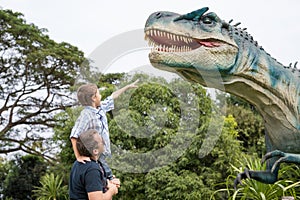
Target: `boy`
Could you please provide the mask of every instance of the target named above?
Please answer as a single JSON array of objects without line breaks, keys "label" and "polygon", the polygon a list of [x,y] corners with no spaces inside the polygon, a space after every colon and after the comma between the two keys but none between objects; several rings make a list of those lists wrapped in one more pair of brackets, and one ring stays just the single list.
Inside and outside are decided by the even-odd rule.
[{"label": "boy", "polygon": [[108,124],[107,120],[106,113],[114,108],[114,99],[118,98],[121,94],[128,90],[128,89],[137,88],[136,83],[140,80],[136,80],[135,82],[124,87],[112,93],[112,95],[108,97],[103,101],[101,101],[101,96],[99,92],[98,88],[96,84],[86,84],[79,87],[77,91],[77,96],[79,101],[84,108],[82,111],[73,128],[70,135],[72,145],[77,161],[84,163],[85,160],[90,160],[88,157],[82,156],[78,153],[76,146],[76,141],[80,134],[84,131],[89,129],[93,129],[97,130],[102,137],[104,144],[104,151],[101,155],[99,159],[103,166],[109,180],[113,180],[113,175],[111,170],[108,165],[105,159],[107,157],[111,157],[110,141],[109,136]]}]

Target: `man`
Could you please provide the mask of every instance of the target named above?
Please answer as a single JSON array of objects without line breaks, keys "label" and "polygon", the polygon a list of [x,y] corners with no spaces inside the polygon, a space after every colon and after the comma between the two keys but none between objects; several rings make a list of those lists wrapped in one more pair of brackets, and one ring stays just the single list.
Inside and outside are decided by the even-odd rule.
[{"label": "man", "polygon": [[69,195],[71,200],[83,200],[87,199],[92,200],[111,200],[113,195],[117,194],[119,185],[114,184],[107,180],[104,170],[101,164],[98,160],[101,154],[104,150],[104,147],[102,138],[96,130],[90,129],[80,134],[79,138],[77,139],[76,144],[77,149],[80,156],[88,157],[90,159],[84,163],[75,161],[72,167],[70,175],[69,188]]},{"label": "man", "polygon": [[76,147],[76,141],[80,134],[84,131],[89,129],[93,129],[97,130],[102,137],[104,142],[104,151],[100,158],[101,163],[102,163],[109,180],[113,180],[114,176],[105,159],[107,157],[111,157],[110,139],[109,136],[108,124],[106,116],[106,113],[114,108],[114,99],[118,98],[121,94],[128,90],[128,89],[137,88],[136,83],[140,80],[136,80],[135,82],[124,87],[112,93],[112,95],[108,97],[103,101],[101,101],[101,96],[99,92],[98,88],[96,84],[87,84],[83,85],[78,88],[77,93],[78,100],[84,108],[81,113],[74,126],[71,132],[70,137],[72,145],[76,158],[80,162],[84,162],[87,158],[79,156]]}]

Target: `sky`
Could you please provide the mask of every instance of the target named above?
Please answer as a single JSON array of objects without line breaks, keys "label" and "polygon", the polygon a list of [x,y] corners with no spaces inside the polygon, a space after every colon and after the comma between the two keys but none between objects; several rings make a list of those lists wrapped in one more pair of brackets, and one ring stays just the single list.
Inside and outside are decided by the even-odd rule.
[{"label": "sky", "polygon": [[232,24],[241,22],[240,28],[247,28],[247,32],[273,57],[283,64],[286,65],[300,60],[300,41],[299,37],[300,33],[300,28],[299,24],[300,16],[300,0],[251,0],[246,1],[234,0],[145,0],[110,0],[106,1],[94,0],[0,0],[0,6],[4,9],[9,9],[23,13],[27,23],[32,23],[41,28],[46,28],[51,39],[60,42],[64,41],[76,46],[86,54],[84,55],[94,61],[96,65],[103,65],[101,69],[103,73],[110,72],[129,72],[134,69],[142,66],[149,65],[148,57],[149,49],[144,41],[143,30],[146,20],[151,13],[158,11],[170,11],[182,14],[204,7],[209,7],[209,12],[214,12],[222,19],[226,21],[233,19]]}]

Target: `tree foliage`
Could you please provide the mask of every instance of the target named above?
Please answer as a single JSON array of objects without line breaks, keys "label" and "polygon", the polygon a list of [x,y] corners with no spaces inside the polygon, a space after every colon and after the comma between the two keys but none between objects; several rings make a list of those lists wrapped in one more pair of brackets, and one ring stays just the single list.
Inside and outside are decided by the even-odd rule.
[{"label": "tree foliage", "polygon": [[71,98],[70,89],[74,84],[77,77],[82,68],[88,69],[87,63],[82,52],[76,47],[64,42],[58,43],[52,40],[45,34],[46,30],[38,27],[32,24],[27,24],[21,13],[13,12],[9,10],[0,10],[0,100],[0,154],[21,151],[42,156],[49,159],[49,151],[54,150],[50,146],[46,146],[47,138],[52,133],[52,129],[56,123],[54,115],[75,103]]},{"label": "tree foliage", "polygon": [[39,181],[41,176],[45,174],[47,168],[47,164],[40,158],[32,155],[22,156],[17,155],[14,160],[9,161],[9,170],[5,179],[3,183],[3,191],[4,198],[12,198],[16,200],[32,199],[33,195],[33,191],[34,187],[40,185]]},{"label": "tree foliage", "polygon": [[235,96],[220,92],[217,95],[219,102],[218,106],[222,109],[225,115],[232,115],[235,119],[237,123],[238,138],[236,138],[242,142],[243,151],[247,152],[251,154],[253,153],[260,157],[261,157],[266,153],[265,142],[265,135],[264,130],[265,132],[264,126],[263,119],[253,106],[240,98]]}]

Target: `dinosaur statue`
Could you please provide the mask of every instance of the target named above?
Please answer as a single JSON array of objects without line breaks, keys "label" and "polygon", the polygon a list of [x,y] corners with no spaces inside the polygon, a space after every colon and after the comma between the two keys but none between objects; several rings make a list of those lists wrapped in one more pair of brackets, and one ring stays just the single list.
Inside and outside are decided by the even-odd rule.
[{"label": "dinosaur statue", "polygon": [[252,178],[261,182],[271,184],[277,181],[280,163],[284,162],[300,164],[300,77],[300,73],[296,66],[296,62],[294,66],[284,66],[273,58],[261,47],[257,43],[245,30],[238,27],[239,24],[232,25],[222,20],[214,12],[206,13],[209,9],[205,6],[204,8],[182,15],[171,12],[156,12],[150,15],[145,24],[145,38],[149,43],[153,47],[149,55],[150,62],[156,68],[176,73],[189,81],[199,83],[204,86],[219,89],[240,97],[256,107],[256,108],[263,118],[266,132],[266,140],[267,154],[262,158],[262,162],[267,162],[267,167],[266,171],[254,171],[246,169],[243,173],[238,174],[234,184],[235,188],[243,179]]}]

